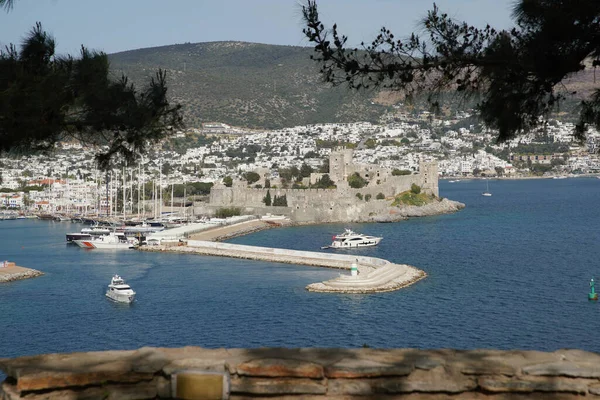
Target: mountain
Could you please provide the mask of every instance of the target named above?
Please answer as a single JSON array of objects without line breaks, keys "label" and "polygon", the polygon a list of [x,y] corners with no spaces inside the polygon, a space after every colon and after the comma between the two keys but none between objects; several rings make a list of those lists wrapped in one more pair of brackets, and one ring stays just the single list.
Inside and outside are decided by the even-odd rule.
[{"label": "mountain", "polygon": [[110,54],[111,71],[117,78],[123,73],[137,86],[142,84],[160,68],[167,71],[168,93],[171,100],[182,104],[186,126],[199,127],[201,123],[216,121],[242,127],[273,129],[298,125],[330,122],[375,121],[388,108],[375,100],[378,94],[366,92],[357,93],[342,87],[333,88],[321,81],[316,63],[310,59],[313,49],[306,47],[271,45],[231,41],[227,42],[189,43],[141,49]]}]

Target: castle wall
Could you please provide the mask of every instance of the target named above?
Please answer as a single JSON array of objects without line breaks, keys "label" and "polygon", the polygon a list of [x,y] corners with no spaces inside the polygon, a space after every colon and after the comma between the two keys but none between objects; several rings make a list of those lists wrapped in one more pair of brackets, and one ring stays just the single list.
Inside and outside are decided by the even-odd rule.
[{"label": "castle wall", "polygon": [[[437,163],[421,163],[419,174],[392,176],[391,170],[375,165],[358,165],[352,163],[353,150],[349,149],[332,152],[330,159],[330,177],[337,185],[337,189],[311,189],[251,188],[241,181],[234,182],[231,188],[218,183],[211,189],[209,209],[213,211],[221,207],[243,207],[249,212],[259,215],[270,213],[276,213],[273,207],[266,207],[263,200],[269,191],[272,201],[275,196],[286,196],[288,207],[286,212],[277,212],[289,216],[295,221],[304,222],[353,221],[381,212],[389,205],[389,201],[376,200],[376,196],[381,193],[388,199],[399,193],[409,190],[413,184],[420,186],[423,193],[439,196]],[[367,186],[359,189],[350,188],[347,182],[347,177],[357,171],[370,182]],[[356,196],[359,192],[363,196],[362,200]],[[370,195],[370,201],[365,200],[366,195]]]}]

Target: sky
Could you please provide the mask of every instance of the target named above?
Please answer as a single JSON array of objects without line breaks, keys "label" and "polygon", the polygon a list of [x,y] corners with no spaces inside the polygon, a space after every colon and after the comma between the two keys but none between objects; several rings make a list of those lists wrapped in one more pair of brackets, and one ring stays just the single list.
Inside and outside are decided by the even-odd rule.
[{"label": "sky", "polygon": [[[310,46],[302,33],[301,5],[305,0],[56,0],[15,0],[14,8],[9,13],[0,8],[0,46],[4,47],[10,43],[19,44],[27,32],[39,21],[45,30],[53,35],[57,43],[57,54],[77,54],[82,44],[91,49],[112,53],[141,48],[190,42],[239,41],[284,45]],[[396,37],[404,37],[415,31],[421,30],[419,22],[433,6],[433,0],[317,0],[321,21],[330,28],[336,22],[340,32],[348,36],[350,45],[358,45],[361,41],[370,42],[383,26],[391,30]],[[437,7],[456,19],[478,26],[491,25],[501,29],[511,27],[511,10],[515,0],[436,0]]]}]

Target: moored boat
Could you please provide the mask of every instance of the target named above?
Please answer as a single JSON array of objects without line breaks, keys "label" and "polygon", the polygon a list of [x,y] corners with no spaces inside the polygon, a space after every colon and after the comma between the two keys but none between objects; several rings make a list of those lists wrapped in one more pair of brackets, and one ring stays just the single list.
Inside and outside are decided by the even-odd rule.
[{"label": "moored boat", "polygon": [[363,247],[376,246],[384,238],[373,236],[360,234],[355,232],[350,229],[345,229],[344,233],[337,235],[333,236],[333,241],[331,245],[322,248],[332,248],[336,249],[345,248],[352,248]]},{"label": "moored boat", "polygon": [[74,240],[73,242],[82,248],[89,249],[130,249],[135,248],[134,240],[126,237],[122,234],[117,234],[112,232],[107,235],[95,237],[87,240],[83,239],[81,240]]},{"label": "moored boat", "polygon": [[88,233],[78,232],[73,232],[71,233],[66,233],[66,241],[69,243],[74,243],[75,240],[88,240],[92,239],[92,235]]}]

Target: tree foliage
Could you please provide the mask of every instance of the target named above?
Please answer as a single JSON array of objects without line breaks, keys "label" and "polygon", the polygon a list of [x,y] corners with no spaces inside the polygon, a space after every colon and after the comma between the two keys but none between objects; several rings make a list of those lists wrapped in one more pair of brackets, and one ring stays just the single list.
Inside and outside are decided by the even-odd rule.
[{"label": "tree foliage", "polygon": [[180,105],[170,105],[167,99],[166,73],[160,69],[145,88],[138,91],[124,76],[115,81],[109,77],[109,64],[106,54],[89,50],[83,47],[78,57],[68,56],[62,57],[55,54],[55,40],[37,23],[24,39],[19,49],[12,44],[0,53],[0,151],[49,151],[60,141],[74,139],[97,150],[96,157],[101,168],[108,168],[112,159],[118,156],[132,162],[152,144],[168,136],[173,129],[181,127]]},{"label": "tree foliage", "polygon": [[215,216],[218,218],[228,218],[233,216],[237,216],[241,215],[241,208],[237,207],[230,207],[228,208],[220,208],[215,212]]},{"label": "tree foliage", "polygon": [[314,171],[314,169],[310,166],[305,163],[303,163],[300,169],[300,176],[303,178],[310,177],[311,173],[315,172]]},{"label": "tree foliage", "polygon": [[12,9],[12,8],[14,4],[14,0],[0,0],[0,7],[4,7],[7,11]]},{"label": "tree foliage", "polygon": [[286,195],[278,196],[276,195],[273,197],[272,206],[281,206],[286,207],[288,206],[287,201],[287,197]]},{"label": "tree foliage", "polygon": [[312,186],[315,188],[327,189],[330,188],[335,188],[335,182],[331,180],[329,174],[325,174]]},{"label": "tree foliage", "polygon": [[347,180],[350,187],[358,189],[363,187],[367,185],[368,181],[363,178],[358,172],[356,172],[349,176],[348,176]]},{"label": "tree foliage", "polygon": [[[461,93],[466,100],[478,95],[478,108],[480,117],[487,126],[498,130],[498,140],[503,141],[514,137],[536,126],[568,96],[560,82],[585,68],[585,61],[591,59],[594,68],[600,64],[600,3],[596,0],[519,0],[515,5],[513,15],[515,27],[509,30],[498,31],[488,25],[481,29],[454,20],[434,6],[423,20],[424,36],[413,34],[405,40],[398,40],[385,26],[370,44],[361,43],[361,48],[347,48],[348,38],[339,33],[336,24],[328,31],[320,21],[315,0],[308,0],[302,9],[306,26],[303,31],[310,42],[314,43],[314,59],[319,63],[324,80],[335,85],[345,84],[352,89],[381,88],[402,92],[409,96],[419,92],[427,92],[430,104],[435,108],[439,107],[441,96],[451,89]],[[588,124],[600,129],[600,89],[596,89],[592,95],[580,101],[580,116],[574,132],[579,139],[584,137]]]},{"label": "tree foliage", "polygon": [[247,172],[246,171],[243,175],[243,178],[250,184],[254,183],[260,180],[260,176],[258,173],[251,171]]},{"label": "tree foliage", "polygon": [[263,203],[267,206],[271,206],[272,202],[270,191],[269,189],[263,199]]},{"label": "tree foliage", "polygon": [[410,175],[413,173],[409,170],[392,169],[392,176],[397,176]]}]

